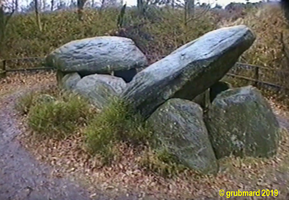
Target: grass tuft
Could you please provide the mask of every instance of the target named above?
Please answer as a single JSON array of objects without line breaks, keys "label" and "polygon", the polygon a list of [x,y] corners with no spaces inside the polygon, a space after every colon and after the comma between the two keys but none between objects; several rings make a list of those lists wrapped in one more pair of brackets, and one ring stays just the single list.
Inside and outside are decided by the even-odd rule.
[{"label": "grass tuft", "polygon": [[106,161],[111,160],[112,156],[111,151],[116,143],[117,142],[125,142],[134,145],[147,144],[152,138],[152,132],[149,126],[143,122],[143,120],[141,116],[137,114],[135,115],[122,100],[118,99],[113,99],[109,105],[98,115],[91,121],[89,125],[85,131],[86,141],[86,145],[88,149],[91,154],[99,154],[104,157]]},{"label": "grass tuft", "polygon": [[30,109],[33,105],[33,99],[35,98],[35,94],[34,92],[30,92],[26,94],[21,96],[17,103],[16,103],[15,107],[18,112],[22,115],[24,115],[28,114],[28,113]]}]

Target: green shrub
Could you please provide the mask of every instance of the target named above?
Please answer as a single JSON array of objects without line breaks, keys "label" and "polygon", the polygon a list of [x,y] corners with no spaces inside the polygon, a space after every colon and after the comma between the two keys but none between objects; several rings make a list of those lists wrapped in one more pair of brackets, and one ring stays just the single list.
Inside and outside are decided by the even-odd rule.
[{"label": "green shrub", "polygon": [[109,161],[112,157],[111,150],[114,145],[118,142],[126,142],[133,145],[145,144],[152,139],[152,132],[149,126],[143,122],[143,119],[137,114],[133,114],[133,113],[124,102],[118,99],[113,99],[110,105],[106,107],[103,111],[92,120],[89,125],[85,131],[86,139],[86,145],[88,149],[91,154],[98,154],[102,156],[105,160]]},{"label": "green shrub", "polygon": [[38,135],[45,138],[49,137],[58,139],[62,139],[74,133],[80,127],[86,125],[87,121],[92,118],[94,113],[89,103],[85,100],[76,95],[70,94],[65,94],[60,101],[50,102],[46,102],[37,104],[31,108],[28,117],[28,124],[35,132]]}]

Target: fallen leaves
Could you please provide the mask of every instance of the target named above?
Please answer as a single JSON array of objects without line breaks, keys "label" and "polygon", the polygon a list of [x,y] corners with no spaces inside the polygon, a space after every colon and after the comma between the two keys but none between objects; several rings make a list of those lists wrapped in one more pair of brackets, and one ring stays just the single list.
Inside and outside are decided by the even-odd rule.
[{"label": "fallen leaves", "polygon": [[[111,166],[102,166],[99,157],[92,157],[88,154],[83,146],[83,137],[81,131],[72,136],[60,141],[49,139],[43,141],[39,141],[34,138],[32,133],[26,126],[25,117],[19,119],[19,128],[23,133],[20,138],[22,144],[34,154],[36,158],[51,165],[55,168],[50,176],[57,177],[71,176],[81,182],[93,191],[97,189],[116,196],[121,193],[125,193],[129,194],[132,192],[140,193],[140,198],[146,199],[148,195],[154,197],[151,199],[189,199],[207,197],[218,199],[220,189],[233,191],[240,190],[277,189],[280,193],[280,198],[285,197],[288,191],[286,186],[289,181],[289,164],[288,160],[289,152],[289,136],[283,135],[280,149],[277,156],[269,160],[263,159],[253,159],[227,158],[220,161],[220,173],[216,176],[202,176],[197,177],[192,172],[186,171],[173,178],[164,178],[156,174],[144,171],[139,165],[140,152],[143,148],[135,149],[125,144],[118,144],[115,148],[119,151],[117,157]],[[18,89],[19,83],[26,87],[32,86],[40,80],[44,85],[53,84],[55,80],[53,74],[41,74],[24,77],[18,75],[11,75],[9,81],[3,82],[5,86],[0,88],[0,94],[8,93],[14,89]],[[268,99],[269,102],[276,114],[289,118],[288,113],[283,106],[275,102],[274,99]],[[20,77],[25,80],[19,81]],[[92,196],[96,196],[95,192]]]}]

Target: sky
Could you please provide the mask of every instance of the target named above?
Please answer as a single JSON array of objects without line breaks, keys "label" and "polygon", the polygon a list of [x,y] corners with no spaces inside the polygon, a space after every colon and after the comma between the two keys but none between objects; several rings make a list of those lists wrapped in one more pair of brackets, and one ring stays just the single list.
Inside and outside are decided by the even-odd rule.
[{"label": "sky", "polygon": [[[246,3],[246,0],[234,0],[236,1],[228,0],[200,0],[201,5],[203,3],[209,3],[213,5],[215,5],[217,3],[222,6],[225,6],[232,2],[235,2]],[[124,3],[127,2],[127,5],[136,5],[137,0],[124,0]],[[258,2],[260,2],[260,0],[250,0],[251,3]]]},{"label": "sky", "polygon": [[[213,7],[217,4],[222,5],[220,6],[224,7],[230,3],[233,2],[242,3],[246,3],[246,0],[199,0],[200,3],[200,4],[205,3],[209,4]],[[136,5],[137,1],[138,0],[123,0],[123,3],[127,3],[128,6],[132,6]],[[32,1],[30,0],[19,0],[21,8],[23,6],[25,7]],[[59,1],[63,1],[68,3],[72,1],[70,0],[55,0],[55,3]],[[262,0],[248,0],[252,3],[256,2],[260,2]],[[50,1],[52,0],[43,0],[48,4],[50,4]],[[101,0],[94,0],[94,2],[101,2]],[[196,3],[198,0],[195,0]],[[87,1],[91,1],[93,0],[89,0]],[[9,0],[12,1],[14,0]],[[72,0],[75,1],[77,0]],[[180,0],[182,1],[184,0]]]}]

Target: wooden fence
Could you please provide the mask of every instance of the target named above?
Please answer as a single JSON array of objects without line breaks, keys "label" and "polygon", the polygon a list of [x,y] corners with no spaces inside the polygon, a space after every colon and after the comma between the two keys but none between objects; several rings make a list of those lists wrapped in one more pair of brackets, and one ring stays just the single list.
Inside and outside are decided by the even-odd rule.
[{"label": "wooden fence", "polygon": [[0,71],[0,79],[2,76],[2,78],[7,76],[7,73],[12,72],[21,72],[38,71],[44,71],[42,70],[50,71],[55,69],[48,67],[44,67],[41,63],[41,67],[22,68],[10,68],[9,66],[9,62],[17,61],[18,62],[32,62],[32,63],[37,61],[41,61],[45,60],[43,58],[35,57],[31,57],[27,58],[11,59],[9,59],[1,60]]},{"label": "wooden fence", "polygon": [[[266,67],[249,64],[241,63],[237,62],[230,72],[226,74],[227,76],[238,79],[247,81],[252,82],[252,86],[253,85],[260,88],[270,88],[276,90],[282,91],[283,90],[289,92],[289,79],[286,77],[289,77],[289,71],[284,70],[280,69]],[[280,76],[283,80],[282,79],[283,84],[278,84],[267,81],[262,80],[261,75],[265,74],[261,72],[263,72],[264,71],[270,71],[272,75],[270,76],[275,77],[273,76],[280,78]],[[249,69],[252,73],[253,77],[246,76],[235,73],[234,72],[236,68],[242,69],[248,71]],[[270,73],[266,73],[267,75]],[[285,83],[283,82],[286,81]]]},{"label": "wooden fence", "polygon": [[[235,79],[243,80],[251,82],[253,85],[259,88],[265,88],[263,87],[280,91],[284,91],[289,92],[289,78],[288,80],[288,84],[278,84],[267,81],[261,80],[262,70],[270,71],[277,76],[282,75],[286,80],[289,75],[289,71],[260,66],[243,63],[237,62],[235,66],[225,75],[231,77]],[[44,58],[34,57],[26,58],[4,60],[0,60],[0,78],[6,77],[8,72],[23,72],[44,71],[53,71],[56,69],[48,67],[44,67],[43,60],[44,62]],[[35,62],[39,61],[37,68],[33,63],[33,67],[27,68],[15,68],[15,66],[18,66],[18,62],[22,63],[25,62],[35,63]],[[237,72],[241,70],[250,71],[252,76],[245,75],[241,75]],[[14,63],[13,68],[9,67],[9,63]]]}]

